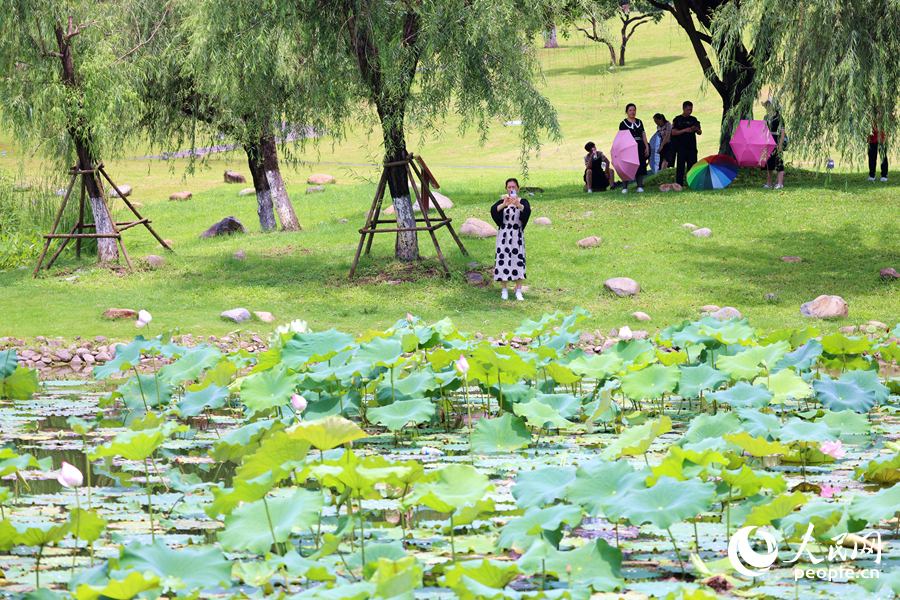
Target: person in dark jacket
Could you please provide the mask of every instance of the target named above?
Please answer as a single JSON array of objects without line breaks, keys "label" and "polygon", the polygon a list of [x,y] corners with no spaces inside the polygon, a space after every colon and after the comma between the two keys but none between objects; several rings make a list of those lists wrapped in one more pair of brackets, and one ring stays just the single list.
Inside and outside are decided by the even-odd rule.
[{"label": "person in dark jacket", "polygon": [[507,193],[490,208],[491,216],[498,228],[495,258],[494,280],[502,283],[501,299],[508,299],[507,283],[513,281],[516,285],[516,300],[524,301],[522,293],[522,282],[526,277],[526,263],[524,237],[524,230],[530,217],[531,211],[529,201],[518,197],[519,182],[514,177],[506,181]]}]

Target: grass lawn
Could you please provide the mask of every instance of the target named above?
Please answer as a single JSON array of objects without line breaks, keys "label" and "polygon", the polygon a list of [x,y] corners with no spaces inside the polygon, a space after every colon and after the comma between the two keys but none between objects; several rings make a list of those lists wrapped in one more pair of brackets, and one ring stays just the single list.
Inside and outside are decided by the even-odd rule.
[{"label": "grass lawn", "polygon": [[[895,208],[900,196],[894,183],[871,185],[848,164],[828,182],[815,172],[789,170],[784,191],[761,190],[762,173],[747,168],[728,190],[660,194],[655,187],[674,178],[671,170],[650,181],[645,194],[583,194],[580,183],[583,143],[589,139],[608,149],[627,102],[635,102],[646,124],[657,110],[673,119],[683,99],[692,99],[704,128],[699,156],[715,153],[721,107],[717,95],[701,94],[701,74],[688,43],[674,22],[668,19],[640,30],[628,47],[628,66],[609,71],[607,51],[573,34],[559,50],[543,51],[547,93],[559,112],[563,138],[546,144],[521,183],[546,190],[531,198],[534,218],[549,216],[552,227],[529,226],[526,235],[529,280],[525,303],[501,302],[497,284],[476,288],[465,283],[466,263],[477,261],[486,278],[493,263],[493,240],[464,239],[470,257],[462,257],[445,231],[438,236],[454,275],[450,280],[432,276],[437,266],[429,238],[420,235],[420,247],[427,260],[415,267],[393,263],[393,237],[379,236],[353,282],[346,280],[379,172],[366,163],[379,162],[378,132],[359,130],[352,139],[295,154],[306,162],[284,170],[303,233],[260,234],[254,196],[238,196],[242,186],[223,184],[221,174],[227,167],[248,175],[244,153],[215,154],[194,176],[183,175],[184,161],[107,160],[108,170],[117,183],[135,186],[134,196],[161,235],[174,241],[177,252],[162,269],[127,276],[70,259],[59,261],[51,273],[33,281],[30,268],[0,273],[0,335],[27,337],[38,335],[132,337],[133,324],[104,322],[99,316],[108,307],[146,308],[161,328],[180,327],[184,333],[221,334],[239,327],[264,332],[274,327],[257,321],[238,326],[219,320],[220,311],[238,307],[273,312],[278,323],[303,318],[316,330],[332,327],[354,332],[388,327],[408,311],[430,321],[449,316],[460,328],[495,335],[512,329],[524,318],[580,306],[593,313],[585,330],[637,325],[630,313],[643,310],[654,319],[643,327],[655,330],[697,315],[701,304],[733,305],[756,326],[769,329],[807,325],[798,305],[821,294],[840,294],[850,305],[850,318],[821,324],[823,331],[875,319],[894,325],[900,304],[893,285],[879,281],[878,269],[898,265]],[[484,148],[473,131],[460,139],[452,119],[442,135],[410,135],[410,150],[423,153],[454,207],[449,212],[457,229],[468,216],[489,220],[488,207],[502,192],[504,178],[519,175],[517,129],[497,124]],[[199,240],[198,233],[229,214],[238,217],[252,233],[225,239]],[[636,298],[620,299],[602,290],[603,280],[619,276],[635,278],[643,290]],[[132,258],[161,252],[145,230],[131,230],[124,236]],[[305,195],[306,177],[315,172],[333,173],[340,182],[320,194]],[[0,165],[8,175],[18,170],[20,151],[8,137],[1,138],[0,149],[7,152]],[[713,229],[712,237],[696,239],[680,226],[686,222]],[[576,248],[575,241],[593,234],[603,237],[602,245],[589,251]],[[189,202],[169,202],[169,193],[188,189],[195,195]],[[35,158],[24,160],[25,177],[36,176],[42,167]],[[139,157],[152,152],[136,146],[125,154]],[[800,256],[803,263],[783,263],[783,256]],[[771,304],[762,298],[770,291],[781,299]],[[245,261],[232,257],[240,249],[247,254]]]}]

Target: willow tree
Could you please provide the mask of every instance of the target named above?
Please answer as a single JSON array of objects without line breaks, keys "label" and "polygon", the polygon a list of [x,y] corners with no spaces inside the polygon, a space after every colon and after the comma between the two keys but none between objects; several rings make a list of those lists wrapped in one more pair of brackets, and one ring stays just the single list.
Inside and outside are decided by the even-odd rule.
[{"label": "willow tree", "polygon": [[[717,15],[717,43],[724,49],[733,48],[738,37],[751,48],[756,76],[744,99],[746,105],[760,97],[775,96],[781,107],[790,139],[803,141],[792,145],[792,150],[803,156],[825,158],[836,148],[842,155],[861,155],[878,114],[880,127],[892,139],[900,130],[897,120],[897,99],[900,88],[900,4],[895,0],[873,0],[866,2],[837,2],[830,0],[745,0],[728,7]],[[722,60],[733,60],[732,54],[726,51],[721,54]]]},{"label": "willow tree", "polygon": [[[610,52],[610,66],[625,66],[626,49],[637,28],[647,23],[658,23],[664,15],[662,11],[645,0],[637,0],[624,4],[617,0],[571,0],[562,5],[561,9],[568,23],[592,41],[605,44]],[[604,23],[615,16],[621,24],[620,34],[615,35]],[[616,46],[620,47],[617,59]]]},{"label": "willow tree", "polygon": [[[335,109],[328,114],[327,132],[337,137],[358,118],[376,121],[381,128],[384,164],[402,162],[407,156],[407,133],[412,127],[424,135],[441,129],[446,118],[452,114],[459,119],[461,131],[473,125],[485,141],[493,124],[513,118],[521,120],[521,160],[541,145],[541,132],[559,133],[555,110],[534,86],[539,64],[530,45],[545,27],[543,1],[495,0],[487,3],[470,0],[343,0],[324,2],[317,0],[271,0],[262,12],[255,0],[202,0],[211,15],[254,14],[254,19],[234,44],[251,35],[273,44],[272,31],[279,31],[289,38],[306,41],[302,64],[296,63],[296,69],[305,69],[302,91],[292,109],[300,114],[288,120],[300,124],[309,113],[304,100],[324,96]],[[400,228],[416,226],[408,181],[403,167],[388,168],[387,182]],[[398,232],[394,256],[406,262],[419,259],[418,241],[415,231]]]},{"label": "willow tree", "polygon": [[[134,97],[122,83],[122,73],[132,63],[127,48],[139,45],[142,37],[146,38],[163,15],[151,10],[128,15],[129,23],[125,24],[118,4],[93,0],[73,1],[62,3],[51,0],[0,0],[0,108],[4,121],[24,147],[30,151],[38,147],[59,160],[60,168],[74,166],[83,171],[91,171],[103,158],[115,155],[125,137],[133,133]],[[104,206],[104,196],[98,173],[87,173],[83,178],[98,233],[113,233],[113,225]],[[99,262],[111,262],[118,259],[116,239],[102,238],[97,241]]]}]

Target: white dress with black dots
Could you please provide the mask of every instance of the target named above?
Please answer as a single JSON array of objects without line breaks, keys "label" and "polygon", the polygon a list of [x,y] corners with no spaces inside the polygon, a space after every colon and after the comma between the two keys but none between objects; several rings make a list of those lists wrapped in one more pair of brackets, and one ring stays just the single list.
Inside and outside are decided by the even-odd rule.
[{"label": "white dress with black dots", "polygon": [[526,262],[524,238],[524,229],[530,214],[530,207],[525,200],[521,200],[524,210],[511,206],[499,210],[500,202],[492,208],[492,215],[498,226],[498,234],[496,238],[496,247],[494,277],[494,281],[514,281],[526,278]]}]

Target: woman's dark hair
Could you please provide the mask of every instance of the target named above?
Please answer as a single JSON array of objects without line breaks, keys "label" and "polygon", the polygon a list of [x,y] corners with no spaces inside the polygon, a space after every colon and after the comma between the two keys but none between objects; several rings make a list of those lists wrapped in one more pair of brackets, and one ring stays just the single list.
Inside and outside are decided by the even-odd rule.
[{"label": "woman's dark hair", "polygon": [[665,114],[660,113],[656,113],[653,117],[654,120],[660,120],[664,122],[664,123],[668,121],[667,120],[664,115]]},{"label": "woman's dark hair", "polygon": [[510,181],[511,182],[515,182],[515,183],[518,188],[519,184],[519,183],[517,179],[515,178],[510,178],[506,180],[505,185],[508,185]]},{"label": "woman's dark hair", "polygon": [[596,143],[591,142],[587,142],[584,147],[585,151],[590,152],[592,148],[596,147],[595,144]]},{"label": "woman's dark hair", "polygon": [[630,103],[626,105],[625,110],[626,114],[628,112],[629,108],[634,107],[635,107],[636,110],[636,106],[634,103]]}]

